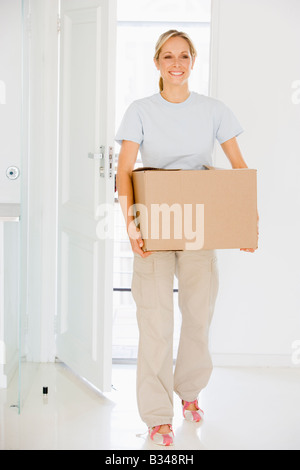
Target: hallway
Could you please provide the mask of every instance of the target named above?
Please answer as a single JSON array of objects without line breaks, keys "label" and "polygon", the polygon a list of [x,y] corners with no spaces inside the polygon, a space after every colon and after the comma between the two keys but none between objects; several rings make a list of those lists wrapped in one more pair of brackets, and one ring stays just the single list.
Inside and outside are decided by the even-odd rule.
[{"label": "hallway", "polygon": [[[135,366],[121,365],[113,365],[113,391],[104,395],[95,392],[76,377],[61,363],[39,365],[21,414],[17,415],[17,409],[11,407],[14,383],[6,390],[0,390],[0,449],[47,450],[164,450],[149,442],[144,424],[140,420],[136,407],[135,388]],[[205,410],[205,420],[197,426],[182,419],[179,399],[174,396],[175,410],[174,422],[175,442],[173,450],[300,450],[300,409],[299,405],[300,387],[300,370],[295,368],[215,368],[210,383],[200,398],[200,406]],[[43,386],[48,386],[48,397],[43,397],[42,390]]]}]

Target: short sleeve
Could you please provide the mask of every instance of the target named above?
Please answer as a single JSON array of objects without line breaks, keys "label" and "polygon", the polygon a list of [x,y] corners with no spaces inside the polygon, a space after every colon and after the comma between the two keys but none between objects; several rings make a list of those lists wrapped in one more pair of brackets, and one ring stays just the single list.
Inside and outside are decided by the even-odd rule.
[{"label": "short sleeve", "polygon": [[142,121],[140,117],[136,103],[134,101],[128,108],[125,113],[118,130],[115,137],[115,141],[121,145],[123,140],[127,140],[135,142],[141,144],[143,140],[143,128]]},{"label": "short sleeve", "polygon": [[227,106],[220,102],[220,106],[218,106],[218,110],[216,120],[216,138],[220,144],[221,144],[234,137],[236,137],[242,133],[243,129],[240,124],[238,120],[234,114]]}]

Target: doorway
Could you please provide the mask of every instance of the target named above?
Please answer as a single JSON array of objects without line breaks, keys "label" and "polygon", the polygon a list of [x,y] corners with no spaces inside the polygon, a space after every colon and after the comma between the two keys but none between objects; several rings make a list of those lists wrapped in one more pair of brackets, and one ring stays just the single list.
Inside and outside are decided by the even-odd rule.
[{"label": "doorway", "polygon": [[[110,360],[136,361],[138,336],[135,320],[135,309],[131,295],[132,254],[124,229],[124,222],[119,209],[117,192],[112,205],[115,212],[114,269],[111,268],[111,242],[107,251],[104,246],[96,248],[98,240],[84,242],[76,235],[71,246],[69,234],[74,234],[74,225],[69,226],[62,238],[62,245],[65,251],[62,257],[57,256],[57,213],[62,200],[75,212],[65,214],[72,223],[80,213],[84,202],[91,203],[90,213],[94,214],[99,205],[91,192],[91,184],[85,194],[90,198],[78,200],[75,188],[84,180],[81,175],[92,175],[91,181],[97,181],[97,195],[103,193],[102,201],[108,201],[113,193],[112,179],[108,165],[105,170],[107,181],[99,176],[99,161],[102,157],[101,147],[104,143],[107,160],[113,143],[114,129],[106,129],[107,122],[114,122],[112,115],[116,110],[115,124],[117,128],[128,105],[134,100],[157,92],[158,76],[152,60],[155,42],[163,31],[172,28],[185,30],[195,42],[198,53],[198,60],[193,72],[191,86],[194,91],[207,95],[209,79],[210,0],[176,0],[160,2],[155,0],[118,0],[117,37],[117,70],[114,74],[114,17],[112,13],[115,1],[107,0],[22,0],[23,24],[23,136],[22,171],[24,184],[22,188],[23,220],[22,299],[20,336],[25,349],[20,356],[21,383],[20,402],[24,401],[33,373],[27,366],[41,362],[54,362],[56,358],[63,359],[57,336],[72,332],[73,337],[68,346],[69,357],[76,362],[73,370],[86,378],[86,369],[82,372],[78,365],[84,356],[78,353],[78,343],[89,353],[92,373],[103,374],[98,380],[100,390],[105,377],[105,388],[110,388]],[[63,131],[58,129],[58,101],[64,105],[60,120],[65,126],[63,146],[65,152],[64,173],[78,178],[73,181],[68,180],[61,197],[59,191],[59,166],[62,161],[57,150],[62,147],[59,138]],[[78,60],[78,47],[83,45],[80,39],[81,27],[85,33],[87,50],[98,51],[96,45],[101,41],[101,54],[95,53],[95,64],[90,67],[82,67]],[[106,83],[111,99],[105,91],[95,90],[97,109],[92,109],[94,99],[77,101],[76,89],[86,90],[91,94],[90,79],[95,86],[94,66],[100,83]],[[64,269],[63,300],[57,302],[57,275],[60,259]],[[104,126],[102,137],[90,135],[90,121]],[[179,312],[175,310],[174,353],[177,346],[180,324]],[[74,296],[83,285],[94,293],[77,301]],[[73,145],[83,133],[75,131],[79,121],[79,129],[86,128],[87,142]],[[113,306],[109,298],[112,289],[104,288],[112,271]],[[104,109],[100,104],[101,99],[105,110],[94,120],[94,113]],[[79,72],[85,84],[84,88],[78,86]],[[110,42],[106,40],[106,28],[109,23]],[[101,263],[95,261],[100,252],[104,253]],[[58,61],[59,54],[67,60],[63,65]],[[174,302],[177,306],[176,279],[174,289]],[[63,316],[59,316],[57,305],[64,308]],[[111,314],[112,306],[114,321],[111,335]],[[78,321],[74,322],[73,312],[78,312]],[[88,224],[78,224],[79,229],[86,229]],[[85,320],[87,311],[91,317],[89,323]],[[59,76],[63,77],[64,89],[59,82]],[[96,340],[95,323],[100,337]],[[102,29],[98,23],[101,18],[104,22]],[[96,285],[95,274],[101,274]],[[86,60],[85,53],[81,51],[82,60]],[[71,107],[72,102],[81,106]],[[97,132],[101,126],[94,125]],[[65,42],[58,39],[65,36]],[[91,41],[96,41],[91,49]],[[91,276],[86,275],[88,268]],[[71,100],[71,91],[75,98]]]},{"label": "doorway", "polygon": [[[116,126],[118,126],[127,107],[134,100],[157,93],[159,76],[153,62],[155,44],[160,34],[170,29],[175,29],[187,32],[195,44],[198,56],[190,81],[191,90],[207,96],[209,89],[210,31],[211,9],[210,0],[174,0],[161,2],[160,0],[118,0],[117,17],[117,66],[116,89]],[[114,312],[112,353],[114,362],[135,362],[137,357],[138,339],[138,331],[135,316],[135,306],[131,293],[131,283],[133,256],[130,243],[128,239],[116,192],[115,203],[114,277],[113,281],[114,297]],[[181,323],[180,313],[178,307],[177,278],[174,282],[174,358],[177,350]],[[143,165],[139,155],[135,167]]]}]

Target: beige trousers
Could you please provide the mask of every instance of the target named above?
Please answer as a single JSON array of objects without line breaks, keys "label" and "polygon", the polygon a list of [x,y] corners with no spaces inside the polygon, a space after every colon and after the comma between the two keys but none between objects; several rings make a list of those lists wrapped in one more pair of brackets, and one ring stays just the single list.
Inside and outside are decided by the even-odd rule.
[{"label": "beige trousers", "polygon": [[[212,363],[209,350],[209,330],[218,290],[218,270],[215,250],[199,250],[197,251],[178,251],[156,252],[145,258],[135,253],[132,283],[132,294],[136,304],[139,330],[139,344],[137,370],[137,401],[141,418],[149,427],[172,423],[173,413],[173,391],[185,401],[194,401],[208,382],[212,371]],[[175,369],[173,373],[173,290],[174,274],[178,280],[178,300],[182,318],[181,331]]]}]

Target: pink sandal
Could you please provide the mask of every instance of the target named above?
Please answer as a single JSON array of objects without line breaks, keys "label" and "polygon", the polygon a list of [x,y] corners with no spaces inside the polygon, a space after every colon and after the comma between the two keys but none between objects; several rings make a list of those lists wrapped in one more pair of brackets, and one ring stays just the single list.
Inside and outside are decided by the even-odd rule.
[{"label": "pink sandal", "polygon": [[[191,402],[185,401],[183,399],[183,402],[185,402],[183,406],[183,415],[185,419],[189,421],[200,422],[201,419],[203,418],[204,414],[203,410],[200,409],[198,405],[198,401],[197,399]],[[195,411],[187,410],[187,407],[192,404],[196,405],[197,411]]]},{"label": "pink sandal", "polygon": [[150,438],[155,444],[159,445],[168,446],[173,445],[173,439],[174,433],[171,425],[169,425],[171,432],[169,433],[164,434],[158,433],[159,429],[160,429],[161,425],[148,429]]}]

